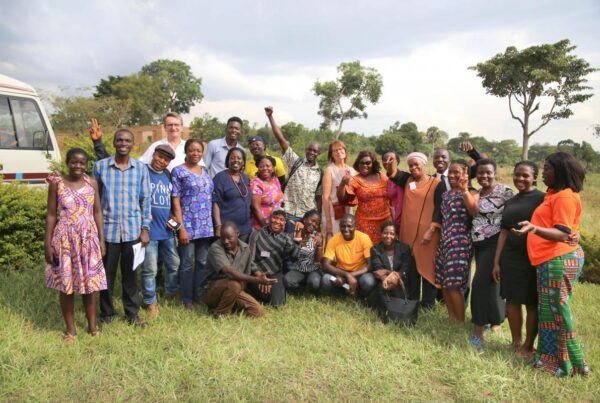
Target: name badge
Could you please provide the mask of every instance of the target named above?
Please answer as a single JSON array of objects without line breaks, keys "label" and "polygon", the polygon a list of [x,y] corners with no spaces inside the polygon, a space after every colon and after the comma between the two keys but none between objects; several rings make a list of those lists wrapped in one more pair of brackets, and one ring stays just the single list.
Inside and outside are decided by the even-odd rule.
[{"label": "name badge", "polygon": [[261,251],[260,256],[262,257],[269,258],[270,256],[270,252],[268,251]]},{"label": "name badge", "polygon": [[411,190],[415,190],[417,186],[416,182],[410,182],[409,185],[409,189]]}]

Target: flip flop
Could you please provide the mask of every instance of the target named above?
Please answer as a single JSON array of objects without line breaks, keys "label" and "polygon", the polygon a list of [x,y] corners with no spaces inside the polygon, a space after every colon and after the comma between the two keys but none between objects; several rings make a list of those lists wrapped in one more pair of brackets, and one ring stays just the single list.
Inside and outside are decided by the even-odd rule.
[{"label": "flip flop", "polygon": [[91,332],[92,331],[88,331],[88,334],[93,337],[96,337],[101,335],[101,331],[99,330],[98,330]]},{"label": "flip flop", "polygon": [[72,343],[76,341],[77,336],[75,335],[69,334],[71,333],[66,333],[65,335],[64,333],[62,340],[66,343]]}]

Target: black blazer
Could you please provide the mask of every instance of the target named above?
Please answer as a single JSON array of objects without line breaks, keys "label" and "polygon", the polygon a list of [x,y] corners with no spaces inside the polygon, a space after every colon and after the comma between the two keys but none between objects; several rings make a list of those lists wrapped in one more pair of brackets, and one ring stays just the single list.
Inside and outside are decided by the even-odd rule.
[{"label": "black blazer", "polygon": [[371,248],[370,271],[372,271],[383,268],[400,273],[403,279],[406,279],[406,274],[409,269],[409,265],[411,253],[409,246],[396,240],[394,243],[393,267],[390,267],[390,263],[384,248],[383,241]]}]

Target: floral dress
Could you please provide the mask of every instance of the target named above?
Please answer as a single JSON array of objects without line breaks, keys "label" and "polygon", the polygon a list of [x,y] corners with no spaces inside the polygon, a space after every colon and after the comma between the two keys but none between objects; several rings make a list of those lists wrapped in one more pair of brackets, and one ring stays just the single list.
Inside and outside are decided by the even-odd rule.
[{"label": "floral dress", "polygon": [[[277,178],[273,178],[269,181],[264,181],[257,176],[252,180],[250,184],[253,195],[261,196],[260,210],[265,220],[265,223],[268,223],[271,214],[274,210],[282,208],[282,204],[284,196],[280,186],[279,180]],[[262,227],[254,216],[252,219],[252,224],[253,228],[259,229]]]},{"label": "floral dress", "polygon": [[103,264],[97,229],[93,215],[95,191],[87,175],[83,176],[85,184],[79,189],[73,189],[65,185],[63,178],[59,175],[54,174],[49,176],[48,181],[58,183],[57,194],[60,215],[52,236],[52,247],[56,256],[57,265],[48,265],[45,272],[46,286],[67,294],[88,294],[98,291],[107,289],[107,282]]}]

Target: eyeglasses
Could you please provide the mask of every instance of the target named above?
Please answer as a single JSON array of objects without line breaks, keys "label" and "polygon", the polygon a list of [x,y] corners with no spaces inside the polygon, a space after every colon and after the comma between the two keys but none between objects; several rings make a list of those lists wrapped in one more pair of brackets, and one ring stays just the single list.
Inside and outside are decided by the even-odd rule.
[{"label": "eyeglasses", "polygon": [[177,123],[172,123],[170,124],[165,124],[166,129],[167,128],[172,128],[179,127],[182,125]]},{"label": "eyeglasses", "polygon": [[371,165],[372,163],[372,161],[370,160],[362,160],[364,161],[359,161],[359,165]]}]

